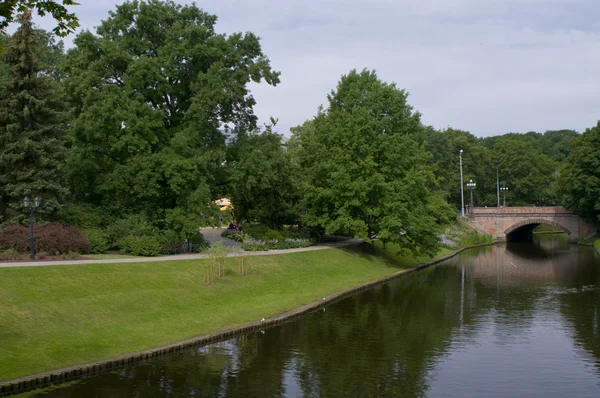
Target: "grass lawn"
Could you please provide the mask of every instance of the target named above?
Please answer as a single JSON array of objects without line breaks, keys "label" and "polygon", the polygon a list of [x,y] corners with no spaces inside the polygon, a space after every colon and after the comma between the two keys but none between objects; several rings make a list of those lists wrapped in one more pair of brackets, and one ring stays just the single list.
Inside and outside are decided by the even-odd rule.
[{"label": "grass lawn", "polygon": [[549,225],[543,224],[541,224],[534,228],[533,232],[536,233],[564,233],[563,229],[557,228]]},{"label": "grass lawn", "polygon": [[[245,257],[249,276],[237,276],[237,258],[226,259],[226,278],[217,280],[214,286],[206,286],[203,282],[203,266],[209,260],[187,260],[149,263],[93,264],[63,266],[0,268],[0,380],[5,380],[145,349],[272,316],[292,309],[352,286],[384,276],[426,260],[395,256],[389,246],[384,256],[373,256],[354,249],[334,249],[267,256]],[[403,265],[394,264],[389,260],[401,260]]]}]

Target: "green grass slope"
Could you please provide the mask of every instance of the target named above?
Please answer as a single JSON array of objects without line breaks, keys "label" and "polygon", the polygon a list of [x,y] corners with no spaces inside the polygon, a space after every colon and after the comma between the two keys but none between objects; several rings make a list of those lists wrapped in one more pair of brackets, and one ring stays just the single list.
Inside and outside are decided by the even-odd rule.
[{"label": "green grass slope", "polygon": [[203,283],[203,268],[207,260],[194,260],[148,263],[68,265],[42,267],[0,268],[0,380],[5,380],[145,349],[261,319],[292,309],[352,286],[388,275],[402,268],[383,258],[352,250],[332,249],[317,251],[246,258],[248,276],[237,276],[237,258],[227,259],[225,277],[209,287]]}]

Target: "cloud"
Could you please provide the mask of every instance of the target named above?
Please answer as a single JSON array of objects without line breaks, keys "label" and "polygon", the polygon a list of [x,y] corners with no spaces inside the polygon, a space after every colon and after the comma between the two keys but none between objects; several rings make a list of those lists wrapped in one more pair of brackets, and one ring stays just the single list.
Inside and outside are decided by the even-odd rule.
[{"label": "cloud", "polygon": [[[331,0],[280,1],[268,0],[222,0],[218,2],[198,1],[198,6],[219,17],[217,28],[220,32],[252,31],[262,38],[263,49],[270,59],[274,68],[282,72],[282,83],[275,88],[264,85],[252,85],[252,91],[257,101],[256,112],[264,123],[271,116],[278,117],[280,133],[314,116],[319,105],[326,103],[326,96],[336,85],[341,75],[353,69],[376,69],[381,79],[395,82],[410,93],[409,102],[422,113],[424,123],[440,128],[448,126],[469,130],[480,136],[516,131],[574,128],[580,130],[595,124],[600,106],[600,78],[595,69],[600,57],[600,24],[597,20],[600,4],[594,0],[349,0],[342,2]],[[75,10],[85,28],[91,28],[107,17],[116,2],[109,0],[83,0]],[[49,29],[53,22],[45,19],[41,24]]]}]

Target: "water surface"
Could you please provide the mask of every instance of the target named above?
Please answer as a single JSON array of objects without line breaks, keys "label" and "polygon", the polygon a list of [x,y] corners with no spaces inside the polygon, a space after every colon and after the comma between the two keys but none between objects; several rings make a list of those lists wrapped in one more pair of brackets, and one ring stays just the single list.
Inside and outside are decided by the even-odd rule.
[{"label": "water surface", "polygon": [[40,397],[189,397],[220,396],[243,397],[417,396],[440,397],[531,397],[600,397],[600,289],[600,260],[592,248],[569,245],[562,235],[543,235],[533,242],[493,246],[468,251],[442,265],[415,273],[350,297],[283,325],[195,349],[185,353],[169,356],[31,394]]}]

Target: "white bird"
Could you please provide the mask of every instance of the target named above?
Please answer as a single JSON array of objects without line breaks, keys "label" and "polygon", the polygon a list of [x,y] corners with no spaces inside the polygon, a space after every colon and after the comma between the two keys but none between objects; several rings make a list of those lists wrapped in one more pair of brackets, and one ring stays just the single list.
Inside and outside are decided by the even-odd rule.
[{"label": "white bird", "polygon": [[262,317],[261,322],[265,321],[265,318],[263,318]]}]

